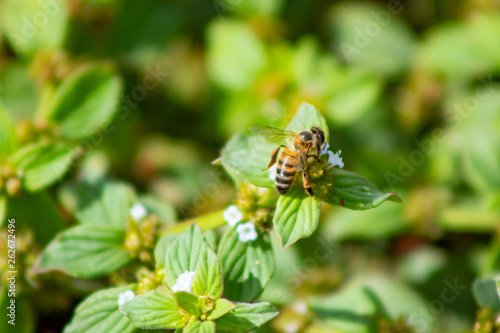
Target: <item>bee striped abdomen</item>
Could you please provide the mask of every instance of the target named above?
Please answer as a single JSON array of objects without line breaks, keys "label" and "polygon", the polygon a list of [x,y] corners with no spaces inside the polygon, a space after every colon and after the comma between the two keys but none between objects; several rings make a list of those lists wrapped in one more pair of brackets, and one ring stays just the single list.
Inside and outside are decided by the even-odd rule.
[{"label": "bee striped abdomen", "polygon": [[276,188],[280,194],[284,194],[288,191],[292,184],[296,173],[296,167],[297,163],[296,158],[296,153],[285,148],[281,154],[278,161],[275,183]]}]

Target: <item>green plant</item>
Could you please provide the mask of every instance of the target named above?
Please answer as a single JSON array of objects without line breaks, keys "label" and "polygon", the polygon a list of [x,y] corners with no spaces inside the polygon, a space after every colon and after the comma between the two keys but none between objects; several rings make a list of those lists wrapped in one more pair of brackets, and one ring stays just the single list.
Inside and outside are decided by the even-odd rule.
[{"label": "green plant", "polygon": [[[339,170],[330,164],[326,153],[322,157],[323,163],[310,166],[313,188],[318,197],[309,197],[297,181],[285,195],[278,197],[268,171],[263,171],[272,148],[258,137],[238,135],[225,147],[220,161],[235,181],[239,193],[234,205],[221,214],[209,218],[199,217],[180,225],[190,226],[178,237],[172,237],[180,230],[176,224],[161,227],[161,222],[172,223],[173,217],[154,210],[160,207],[165,211],[169,207],[150,206],[148,201],[137,199],[130,187],[119,183],[107,183],[97,189],[90,186],[81,186],[74,189],[77,194],[75,215],[80,224],[62,232],[46,247],[35,265],[35,271],[60,270],[74,277],[97,277],[127,268],[140,279],[126,288],[120,287],[98,292],[88,297],[76,310],[74,318],[64,331],[75,332],[109,329],[131,331],[135,329],[181,329],[186,332],[212,332],[219,331],[248,332],[257,328],[277,315],[279,311],[268,303],[248,303],[260,296],[274,273],[275,261],[269,238],[271,222],[286,248],[299,239],[311,236],[318,224],[321,201],[352,209],[362,210],[376,207],[386,200],[400,201],[396,194],[382,192],[362,177],[351,172]],[[304,103],[286,129],[294,131],[319,125],[328,133],[326,121],[312,105]],[[196,224],[204,229],[222,225],[227,221],[231,225],[218,244],[210,246]],[[128,293],[134,298],[124,303],[120,300]],[[116,314],[118,308],[124,315]]]}]

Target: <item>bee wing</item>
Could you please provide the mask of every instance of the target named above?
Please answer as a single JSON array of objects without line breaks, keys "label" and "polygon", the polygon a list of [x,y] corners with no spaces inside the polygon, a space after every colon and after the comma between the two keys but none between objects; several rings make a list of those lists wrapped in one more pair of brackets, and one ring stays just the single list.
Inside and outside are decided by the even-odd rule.
[{"label": "bee wing", "polygon": [[295,135],[295,132],[293,132],[285,130],[267,126],[254,126],[249,128],[249,129],[253,134],[260,135],[266,138],[267,141],[275,143],[284,141],[286,139]]},{"label": "bee wing", "polygon": [[303,147],[297,154],[297,160],[298,162],[296,171],[301,171],[305,169],[308,157],[309,148]]}]

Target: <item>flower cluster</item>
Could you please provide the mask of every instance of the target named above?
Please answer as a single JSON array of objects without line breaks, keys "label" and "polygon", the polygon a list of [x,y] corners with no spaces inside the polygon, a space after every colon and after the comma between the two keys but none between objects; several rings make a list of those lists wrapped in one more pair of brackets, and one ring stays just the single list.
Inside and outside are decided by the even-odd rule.
[{"label": "flower cluster", "polygon": [[[238,239],[243,242],[248,242],[257,239],[258,235],[257,231],[255,229],[255,225],[251,222],[240,223],[236,228],[238,235]],[[243,220],[243,215],[239,208],[235,205],[230,205],[224,212],[223,216],[227,223],[232,227],[236,226],[240,222]]]}]

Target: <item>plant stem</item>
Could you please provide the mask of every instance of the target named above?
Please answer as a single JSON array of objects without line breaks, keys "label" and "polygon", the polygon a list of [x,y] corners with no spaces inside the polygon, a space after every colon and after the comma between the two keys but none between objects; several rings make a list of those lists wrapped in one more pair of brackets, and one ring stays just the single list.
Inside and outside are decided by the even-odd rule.
[{"label": "plant stem", "polygon": [[188,220],[169,226],[165,227],[160,230],[160,235],[169,234],[179,234],[186,230],[189,226],[196,223],[203,230],[212,229],[224,225],[226,222],[223,217],[224,210],[220,210],[220,211]]}]

